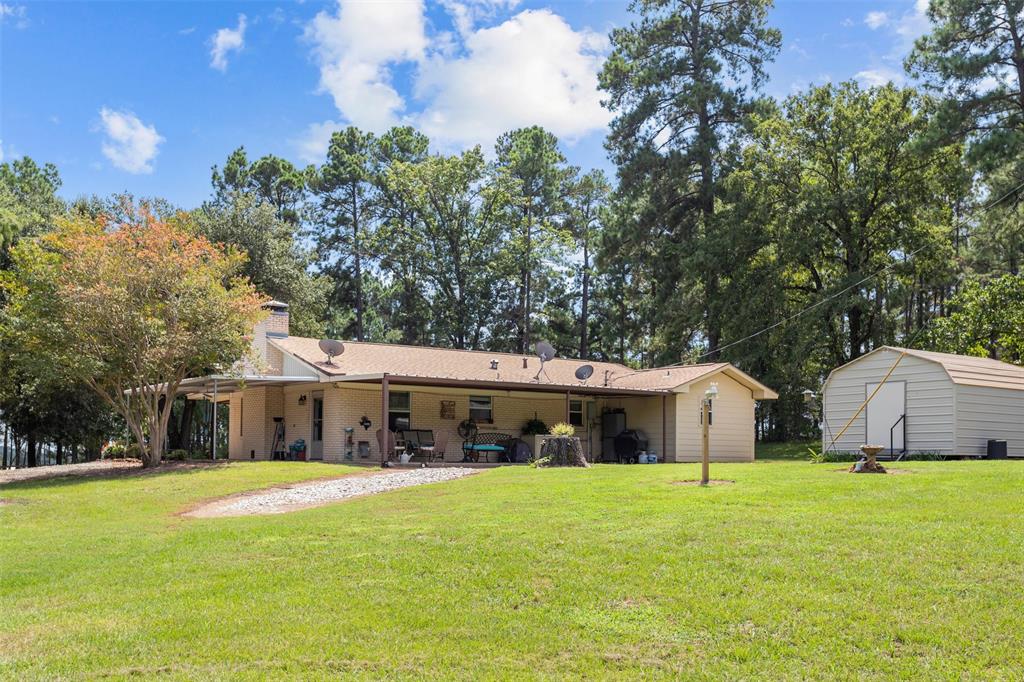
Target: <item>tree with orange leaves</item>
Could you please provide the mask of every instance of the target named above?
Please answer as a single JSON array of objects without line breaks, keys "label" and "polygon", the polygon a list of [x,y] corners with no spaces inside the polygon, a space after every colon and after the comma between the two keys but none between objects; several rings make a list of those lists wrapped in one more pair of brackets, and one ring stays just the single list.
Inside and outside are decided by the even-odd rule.
[{"label": "tree with orange leaves", "polygon": [[250,352],[249,333],[262,314],[263,300],[249,281],[236,275],[245,258],[236,251],[226,251],[197,234],[184,218],[159,221],[144,209],[130,210],[122,223],[112,225],[108,219],[73,218],[60,222],[56,230],[37,239],[21,241],[11,252],[14,266],[1,283],[9,298],[1,331],[3,342],[17,344],[38,368],[70,380],[82,380],[125,419],[141,451],[144,466],[154,466],[161,461],[173,399],[184,378],[229,370]]}]

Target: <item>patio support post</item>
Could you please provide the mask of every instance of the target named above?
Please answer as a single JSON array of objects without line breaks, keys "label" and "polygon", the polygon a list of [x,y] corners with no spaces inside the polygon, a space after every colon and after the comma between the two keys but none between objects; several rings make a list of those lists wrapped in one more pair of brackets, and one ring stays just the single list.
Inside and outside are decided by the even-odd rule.
[{"label": "patio support post", "polygon": [[217,429],[218,425],[217,414],[218,384],[217,378],[214,378],[214,383],[212,413],[211,453],[211,459],[216,460],[217,456],[216,450],[217,440]]},{"label": "patio support post", "polygon": [[565,400],[565,423],[568,424],[570,423],[570,405],[571,393],[566,391]]},{"label": "patio support post", "polygon": [[381,384],[382,399],[381,406],[381,419],[380,423],[381,435],[380,443],[381,451],[381,468],[385,467],[390,434],[388,421],[389,403],[389,381],[387,373],[382,375]]},{"label": "patio support post", "polygon": [[667,395],[663,395],[662,398],[662,462],[667,462]]}]

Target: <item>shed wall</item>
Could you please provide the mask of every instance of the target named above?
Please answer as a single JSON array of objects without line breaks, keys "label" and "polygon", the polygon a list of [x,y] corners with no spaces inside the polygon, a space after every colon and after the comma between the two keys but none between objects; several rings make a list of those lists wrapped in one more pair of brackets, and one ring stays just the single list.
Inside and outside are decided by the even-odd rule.
[{"label": "shed wall", "polygon": [[702,456],[702,434],[701,415],[702,403],[706,389],[713,382],[717,383],[719,394],[712,404],[712,418],[709,437],[709,456],[714,461],[754,461],[755,421],[754,409],[755,403],[751,390],[722,373],[690,385],[688,392],[676,395],[676,461],[685,462],[699,461]]},{"label": "shed wall", "polygon": [[959,384],[956,388],[957,424],[956,435],[957,443],[956,454],[966,456],[985,456],[989,439],[1006,440],[1008,455],[1012,457],[1024,457],[1024,391],[965,385]]},{"label": "shed wall", "polygon": [[[949,455],[955,454],[955,402],[954,385],[940,365],[908,354],[893,371],[889,381],[906,381],[906,445],[909,452],[937,452]],[[899,357],[896,351],[884,350],[834,370],[823,390],[824,413],[822,447],[828,447],[831,439],[839,433],[868,396],[866,384],[880,382]],[[863,410],[833,447],[840,452],[857,452],[866,439],[865,414]]]}]

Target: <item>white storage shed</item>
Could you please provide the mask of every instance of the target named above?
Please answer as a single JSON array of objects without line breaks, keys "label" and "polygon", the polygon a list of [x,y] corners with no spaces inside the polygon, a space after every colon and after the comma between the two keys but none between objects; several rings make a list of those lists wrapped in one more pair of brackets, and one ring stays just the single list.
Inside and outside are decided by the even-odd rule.
[{"label": "white storage shed", "polygon": [[986,456],[988,440],[1004,440],[1010,457],[1024,457],[1024,367],[990,359],[884,346],[833,370],[823,386],[823,447],[828,447],[869,396],[875,395],[833,447],[840,452],[857,452],[862,444],[884,445],[887,451],[916,453],[932,452],[950,456]]}]

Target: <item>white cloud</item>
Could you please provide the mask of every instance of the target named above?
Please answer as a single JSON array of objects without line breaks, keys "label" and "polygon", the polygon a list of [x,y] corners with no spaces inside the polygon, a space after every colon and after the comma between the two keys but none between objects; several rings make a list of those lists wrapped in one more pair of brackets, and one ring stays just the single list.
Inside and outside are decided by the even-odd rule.
[{"label": "white cloud", "polygon": [[[444,5],[456,26],[456,31],[435,31],[429,36],[424,6],[420,0],[381,3],[340,0],[336,13],[320,12],[306,28],[305,37],[311,42],[320,70],[320,90],[331,95],[343,121],[377,133],[399,123],[414,124],[443,144],[491,143],[503,131],[537,123],[569,141],[606,126],[611,116],[600,104],[596,78],[608,46],[606,36],[585,29],[576,32],[564,19],[548,10],[525,10],[496,25],[479,27],[475,24],[517,5],[518,0],[445,0]],[[337,123],[313,124],[298,145],[305,158],[322,158],[326,128]],[[399,70],[409,79],[409,89],[400,92],[393,79]]]},{"label": "white cloud", "polygon": [[192,26],[178,30],[178,35],[189,35],[195,32],[196,27]]},{"label": "white cloud", "polygon": [[0,24],[5,24],[12,23],[18,30],[27,28],[30,24],[27,14],[27,9],[25,5],[18,5],[0,2]]},{"label": "white cloud", "polygon": [[875,30],[889,23],[890,19],[888,13],[881,11],[871,11],[865,17],[864,22],[870,29]]},{"label": "white cloud", "polygon": [[320,123],[314,123],[308,126],[302,137],[294,141],[294,145],[297,149],[299,157],[308,163],[323,163],[327,152],[332,134],[345,126],[331,120]]},{"label": "white cloud", "polygon": [[361,2],[357,0],[339,0],[337,14],[319,12],[306,29],[305,36],[313,43],[320,68],[320,90],[331,95],[337,108],[348,121],[362,128],[379,132],[397,123],[404,111],[405,101],[392,85],[391,65],[421,60],[428,45],[425,33],[424,8],[421,0],[397,0],[393,2]]},{"label": "white cloud", "polygon": [[897,85],[902,85],[906,79],[902,72],[885,66],[876,68],[863,70],[856,73],[854,77],[856,80],[870,87],[881,86],[891,82]]},{"label": "white cloud", "polygon": [[211,67],[221,71],[226,71],[228,53],[240,51],[244,46],[244,36],[247,23],[245,14],[240,14],[238,18],[238,24],[235,29],[227,28],[221,28],[210,38],[211,48]]},{"label": "white cloud", "polygon": [[606,126],[611,114],[601,106],[596,80],[607,45],[605,36],[587,31],[574,31],[564,19],[547,10],[526,10],[495,27],[476,30],[465,39],[465,56],[453,59],[434,57],[423,64],[416,86],[416,94],[429,102],[418,121],[422,129],[433,138],[465,144],[492,142],[499,134],[513,128],[535,124],[543,126],[557,136],[572,139]]},{"label": "white cloud", "polygon": [[132,174],[147,174],[153,172],[152,162],[158,154],[158,147],[164,140],[152,125],[146,125],[133,113],[126,111],[114,111],[105,107],[100,110],[101,127],[106,139],[102,145],[102,153],[114,166]]}]

